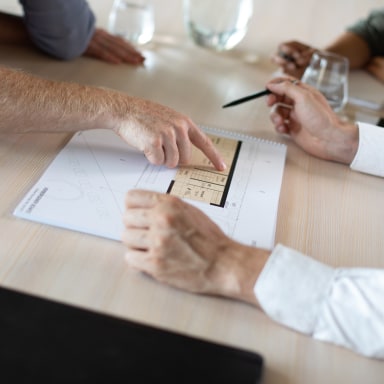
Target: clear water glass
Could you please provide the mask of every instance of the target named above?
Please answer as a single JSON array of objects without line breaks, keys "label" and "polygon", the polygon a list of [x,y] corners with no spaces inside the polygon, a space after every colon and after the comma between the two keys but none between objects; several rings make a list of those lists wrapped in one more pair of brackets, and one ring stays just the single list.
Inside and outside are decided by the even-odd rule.
[{"label": "clear water glass", "polygon": [[140,45],[150,42],[154,34],[154,13],[152,1],[148,0],[115,0],[109,15],[108,28],[110,33],[120,36],[136,45]]},{"label": "clear water glass", "polygon": [[338,112],[342,111],[348,100],[348,84],[349,62],[346,57],[331,53],[322,51],[313,53],[312,58],[301,79],[301,81],[318,89],[323,94],[334,111]]},{"label": "clear water glass", "polygon": [[184,21],[188,32],[191,38],[197,45],[219,51],[223,51],[232,49],[243,39],[247,32],[248,24],[253,12],[253,0],[184,0]]}]

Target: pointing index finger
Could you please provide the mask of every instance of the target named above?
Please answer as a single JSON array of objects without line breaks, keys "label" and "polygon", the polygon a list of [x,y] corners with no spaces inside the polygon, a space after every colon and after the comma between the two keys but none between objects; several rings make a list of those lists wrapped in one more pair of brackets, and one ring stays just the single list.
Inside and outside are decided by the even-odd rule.
[{"label": "pointing index finger", "polygon": [[194,126],[189,132],[189,136],[192,143],[203,152],[212,163],[217,170],[222,171],[226,169],[226,165],[223,158],[212,142],[209,137],[196,126]]}]

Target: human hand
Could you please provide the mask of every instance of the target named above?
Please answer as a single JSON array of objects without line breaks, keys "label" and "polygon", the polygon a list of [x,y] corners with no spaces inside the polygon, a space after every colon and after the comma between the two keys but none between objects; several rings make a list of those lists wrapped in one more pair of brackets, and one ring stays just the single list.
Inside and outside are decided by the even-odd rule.
[{"label": "human hand", "polygon": [[271,252],[245,246],[232,240],[223,233],[220,228],[198,209],[176,197],[149,191],[133,190],[126,195],[126,211],[124,217],[125,230],[122,237],[123,242],[127,248],[126,255],[126,260],[131,267],[148,274],[159,281],[181,289],[196,293],[220,295],[234,298],[256,304],[256,299],[253,292],[254,285]]},{"label": "human hand", "polygon": [[365,68],[365,69],[379,80],[383,82],[384,82],[384,57],[373,57],[369,62]]},{"label": "human hand", "polygon": [[139,65],[143,64],[145,57],[130,43],[118,36],[113,35],[102,29],[97,28],[84,54],[85,55],[99,59],[114,64],[129,63],[127,64]]},{"label": "human hand", "polygon": [[290,75],[297,78],[301,78],[304,72],[310,61],[312,55],[316,50],[316,49],[308,45],[301,43],[297,41],[289,41],[280,44],[276,53],[272,56],[271,60],[280,67],[285,74]]},{"label": "human hand", "polygon": [[276,78],[268,83],[267,88],[273,92],[267,99],[267,104],[274,107],[271,114],[271,119],[276,129],[280,133],[287,134],[303,149],[310,154],[322,159],[335,161],[347,164],[351,163],[356,153],[358,146],[358,129],[356,125],[351,123],[342,121],[332,110],[324,96],[316,89],[295,79],[286,77],[288,78]]},{"label": "human hand", "polygon": [[208,136],[189,118],[163,105],[143,99],[132,98],[126,114],[129,117],[121,123],[115,131],[127,142],[143,152],[150,162],[157,165],[165,165],[169,167],[174,167],[180,164],[188,164],[191,158],[192,144],[201,150],[212,163],[215,168],[220,171],[224,170],[226,166],[222,157],[217,150]]}]

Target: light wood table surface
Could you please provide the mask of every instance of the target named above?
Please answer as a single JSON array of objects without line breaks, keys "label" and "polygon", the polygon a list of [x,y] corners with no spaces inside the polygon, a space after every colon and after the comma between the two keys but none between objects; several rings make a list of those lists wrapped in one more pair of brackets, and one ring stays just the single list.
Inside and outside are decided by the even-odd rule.
[{"label": "light wood table surface", "polygon": [[[246,39],[233,51],[219,54],[196,47],[189,41],[182,24],[181,1],[155,0],[157,23],[155,41],[142,49],[147,58],[145,67],[115,66],[91,59],[81,58],[68,62],[60,62],[31,49],[0,46],[0,64],[21,68],[44,77],[114,88],[165,104],[192,117],[198,123],[236,131],[287,144],[288,150],[279,206],[276,241],[292,247],[334,266],[384,267],[383,204],[384,180],[352,171],[346,166],[319,160],[307,155],[288,140],[276,135],[269,120],[269,111],[263,99],[225,110],[220,107],[226,102],[261,89],[276,69],[270,64],[269,57],[280,41],[293,38],[319,45],[325,44],[349,23],[366,14],[367,10],[383,3],[379,1],[291,1],[255,1],[255,14]],[[263,383],[312,383],[383,383],[384,363],[367,359],[335,346],[319,342],[278,325],[260,311],[248,305],[225,299],[193,295],[160,284],[128,268],[123,259],[124,249],[120,243],[88,235],[17,219],[12,214],[13,209],[70,137],[64,134],[25,134],[21,135],[0,135],[0,284],[9,287],[98,311],[258,352],[264,356],[266,366]],[[101,26],[105,26],[112,1],[93,1],[89,2],[94,9]],[[8,9],[18,11],[14,1],[5,1]]]}]

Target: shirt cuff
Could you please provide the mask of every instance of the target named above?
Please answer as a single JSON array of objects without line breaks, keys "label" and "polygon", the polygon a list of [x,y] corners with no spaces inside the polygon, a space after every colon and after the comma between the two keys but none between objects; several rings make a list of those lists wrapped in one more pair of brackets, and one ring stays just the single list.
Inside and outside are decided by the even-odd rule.
[{"label": "shirt cuff", "polygon": [[359,130],[359,143],[358,150],[350,166],[353,170],[378,176],[384,177],[384,153],[383,149],[384,145],[384,128],[366,123],[358,122]]},{"label": "shirt cuff", "polygon": [[306,334],[312,334],[318,319],[318,315],[321,310],[322,305],[328,294],[335,273],[334,269],[304,255],[294,250],[279,244],[274,249],[259,277],[254,287],[254,292],[259,302],[262,309],[274,320],[286,326]]}]

